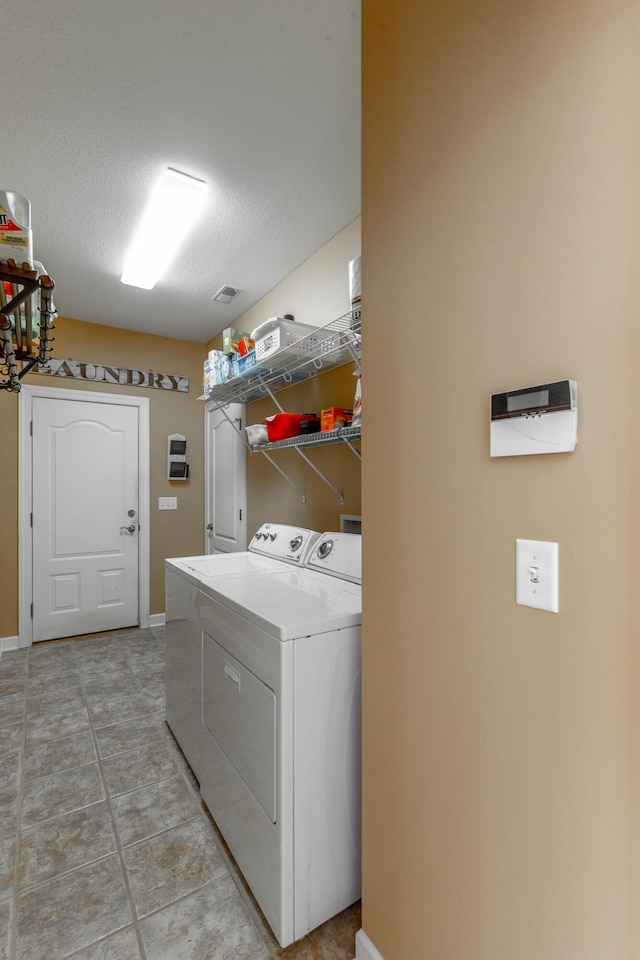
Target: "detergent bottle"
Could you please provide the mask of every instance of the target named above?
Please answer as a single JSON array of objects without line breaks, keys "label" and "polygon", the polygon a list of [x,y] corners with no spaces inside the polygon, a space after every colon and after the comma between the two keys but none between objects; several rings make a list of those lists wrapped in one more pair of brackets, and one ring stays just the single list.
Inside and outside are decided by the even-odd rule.
[{"label": "detergent bottle", "polygon": [[22,194],[12,190],[0,190],[0,260],[6,260],[13,258],[20,267],[26,260],[33,267],[32,233],[31,226],[31,204]]},{"label": "detergent bottle", "polygon": [[360,373],[356,373],[357,377],[352,422],[351,420],[352,426],[356,426],[361,427],[362,417],[362,388],[361,384],[362,378]]}]

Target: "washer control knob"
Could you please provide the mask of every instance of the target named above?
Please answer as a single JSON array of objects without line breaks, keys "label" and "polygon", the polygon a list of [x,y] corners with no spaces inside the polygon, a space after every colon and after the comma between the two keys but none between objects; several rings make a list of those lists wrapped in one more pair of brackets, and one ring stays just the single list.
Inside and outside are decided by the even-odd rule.
[{"label": "washer control knob", "polygon": [[303,542],[303,535],[297,535],[291,540],[289,545],[291,550],[294,551],[298,550],[301,546]]},{"label": "washer control knob", "polygon": [[272,533],[268,536],[271,541],[275,541],[276,537],[277,537],[277,533]]},{"label": "washer control knob", "polygon": [[328,557],[332,550],[334,544],[332,540],[325,540],[319,545],[318,550],[318,557],[321,559]]}]

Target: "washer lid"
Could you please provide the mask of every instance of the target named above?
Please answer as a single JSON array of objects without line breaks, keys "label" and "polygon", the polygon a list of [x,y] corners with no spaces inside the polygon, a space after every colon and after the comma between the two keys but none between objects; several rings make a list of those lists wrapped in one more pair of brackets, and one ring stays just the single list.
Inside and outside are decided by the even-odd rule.
[{"label": "washer lid", "polygon": [[282,561],[272,558],[259,556],[253,553],[245,552],[219,554],[167,559],[165,563],[167,569],[172,569],[193,583],[199,584],[203,577],[218,579],[238,577],[249,575],[255,576],[281,572],[289,567],[284,567]]},{"label": "washer lid", "polygon": [[282,641],[361,625],[361,586],[316,572],[292,570],[287,572],[266,577],[261,576],[221,581],[202,581],[201,591]]}]

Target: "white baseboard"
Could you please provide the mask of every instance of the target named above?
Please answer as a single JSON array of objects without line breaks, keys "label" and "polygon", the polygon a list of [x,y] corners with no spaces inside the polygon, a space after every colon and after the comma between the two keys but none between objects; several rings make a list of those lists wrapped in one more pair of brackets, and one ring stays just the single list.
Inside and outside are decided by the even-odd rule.
[{"label": "white baseboard", "polygon": [[19,648],[19,637],[17,636],[8,637],[0,638],[0,652],[17,649]]},{"label": "white baseboard", "polygon": [[[5,651],[20,649],[19,636],[10,636],[8,637],[0,637],[0,656],[3,651]],[[155,627],[165,625],[166,619],[165,613],[149,615],[147,627]]]},{"label": "white baseboard", "polygon": [[385,960],[380,953],[362,929],[357,932],[356,939],[356,956],[355,960]]}]

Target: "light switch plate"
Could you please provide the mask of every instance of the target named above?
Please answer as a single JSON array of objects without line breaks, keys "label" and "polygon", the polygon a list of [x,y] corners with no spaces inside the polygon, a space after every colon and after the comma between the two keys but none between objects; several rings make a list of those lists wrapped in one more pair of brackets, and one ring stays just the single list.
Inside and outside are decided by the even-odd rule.
[{"label": "light switch plate", "polygon": [[556,613],[559,611],[558,564],[558,543],[544,541],[516,539],[516,604],[529,606]]},{"label": "light switch plate", "polygon": [[160,510],[177,510],[177,497],[159,497],[158,508]]}]

